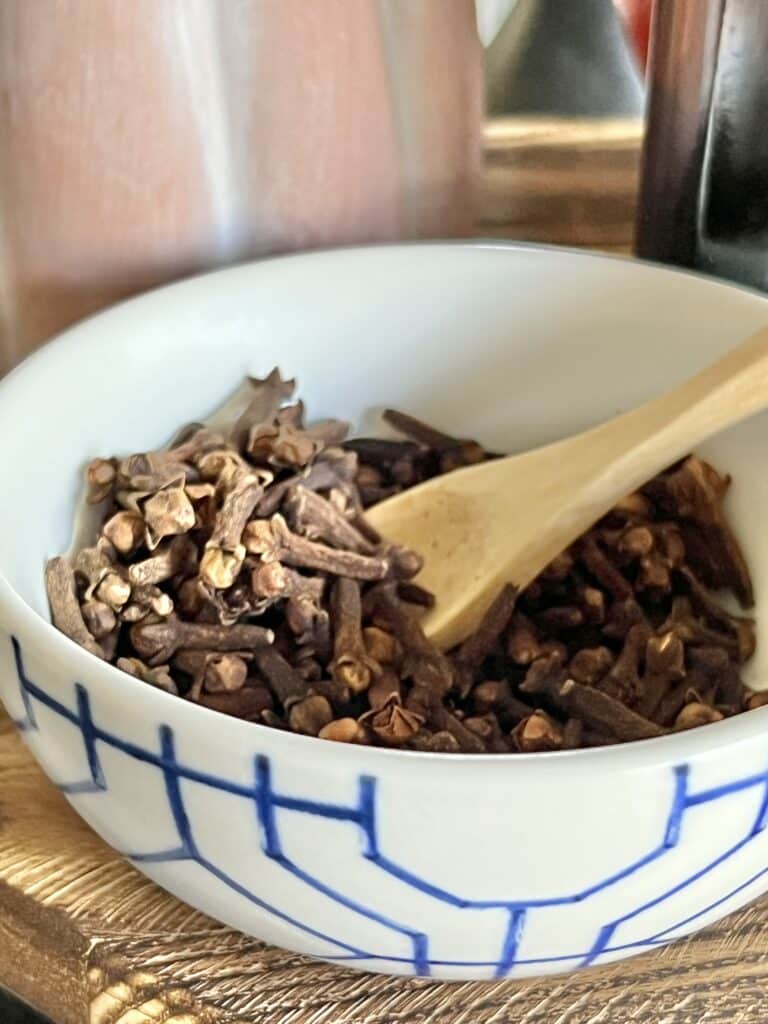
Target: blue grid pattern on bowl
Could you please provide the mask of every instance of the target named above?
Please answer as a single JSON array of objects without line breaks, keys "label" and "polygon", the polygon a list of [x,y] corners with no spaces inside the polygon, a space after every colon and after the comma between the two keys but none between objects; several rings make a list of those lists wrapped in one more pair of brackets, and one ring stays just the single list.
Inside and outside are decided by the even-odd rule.
[{"label": "blue grid pattern on bowl", "polygon": [[[387,856],[379,847],[377,832],[379,813],[376,778],[367,774],[358,778],[358,801],[352,805],[330,804],[274,791],[269,757],[257,754],[254,758],[253,784],[246,785],[183,765],[176,757],[173,730],[166,725],[159,726],[159,751],[144,748],[99,727],[92,717],[89,695],[83,684],[74,683],[76,711],[59,701],[26,674],[20,642],[13,636],[12,643],[23,715],[14,722],[21,732],[38,732],[35,701],[76,726],[81,736],[89,770],[88,778],[58,786],[68,796],[108,792],[109,786],[99,755],[98,744],[105,744],[160,771],[178,840],[171,848],[150,852],[121,851],[136,864],[192,861],[241,897],[302,933],[325,942],[340,951],[324,959],[408,965],[416,975],[429,976],[432,967],[487,968],[494,977],[505,977],[514,966],[574,961],[584,968],[611,954],[663,945],[672,935],[741,893],[768,872],[765,866],[719,898],[660,931],[630,943],[614,944],[613,938],[619,926],[667,900],[718,868],[762,834],[768,823],[768,770],[699,791],[691,791],[689,765],[674,766],[674,787],[663,833],[649,851],[591,886],[570,894],[527,900],[474,900],[440,887]],[[276,812],[278,808],[348,823],[363,834],[362,857],[405,886],[454,908],[478,910],[490,909],[507,911],[508,923],[496,960],[438,960],[429,958],[429,937],[357,901],[301,868],[283,850]],[[398,957],[358,948],[293,917],[233,879],[201,853],[188,816],[179,781],[189,780],[248,801],[255,807],[263,853],[297,880],[343,907],[407,938],[412,951],[410,957]],[[669,888],[624,914],[601,925],[589,949],[556,956],[522,959],[517,955],[527,922],[536,909],[585,902],[677,848],[684,819],[689,810],[758,787],[763,791],[757,816],[744,834],[717,857]]]}]

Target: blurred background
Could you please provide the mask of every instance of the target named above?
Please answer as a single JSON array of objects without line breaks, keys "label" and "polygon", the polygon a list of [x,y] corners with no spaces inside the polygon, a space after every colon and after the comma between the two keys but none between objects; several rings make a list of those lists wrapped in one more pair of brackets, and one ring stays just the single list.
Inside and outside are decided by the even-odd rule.
[{"label": "blurred background", "polygon": [[269,253],[337,244],[412,238],[497,236],[626,249],[631,240],[643,102],[643,78],[650,0],[403,0],[11,0],[0,1],[0,372],[65,326],[125,296],[190,273]]},{"label": "blurred background", "polygon": [[492,237],[598,248],[672,262],[768,289],[768,141],[762,121],[768,101],[768,2],[761,0],[196,0],[0,0],[0,374],[61,328],[123,297],[185,275],[249,258],[323,246],[425,238]]}]

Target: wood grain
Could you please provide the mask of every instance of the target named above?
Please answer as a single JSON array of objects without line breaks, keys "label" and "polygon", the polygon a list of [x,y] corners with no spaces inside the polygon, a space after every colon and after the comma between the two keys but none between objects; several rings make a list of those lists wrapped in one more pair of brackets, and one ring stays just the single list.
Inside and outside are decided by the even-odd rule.
[{"label": "wood grain", "polygon": [[502,118],[487,121],[483,137],[484,167],[481,185],[481,209],[480,232],[487,236],[523,239],[541,242],[625,250],[633,241],[642,123],[635,119],[576,120],[572,119]]}]

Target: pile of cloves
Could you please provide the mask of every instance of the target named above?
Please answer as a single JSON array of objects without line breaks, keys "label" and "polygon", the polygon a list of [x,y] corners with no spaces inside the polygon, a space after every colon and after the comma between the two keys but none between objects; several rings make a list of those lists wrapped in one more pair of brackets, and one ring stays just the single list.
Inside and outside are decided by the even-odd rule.
[{"label": "pile of cloves", "polygon": [[520,594],[506,586],[475,633],[456,650],[442,653],[426,638],[419,619],[434,598],[415,582],[422,559],[378,536],[363,513],[372,504],[438,474],[494,457],[475,441],[450,437],[403,413],[387,411],[384,418],[404,439],[347,439],[348,425],[333,419],[306,426],[303,404],[293,399],[294,385],[275,370],[263,380],[249,380],[247,404],[227,430],[191,425],[164,451],[95,460],[86,468],[88,499],[102,523],[94,544],[48,562],[46,576],[53,621],[68,637],[142,681],[209,708],[253,722],[332,740],[437,752],[506,753],[570,749],[652,737],[722,719],[768,702],[768,697],[744,690],[739,668],[755,651],[753,620],[730,614],[713,595],[730,591],[745,609],[753,603],[749,570],[721,507],[730,480],[691,455],[621,502]]}]

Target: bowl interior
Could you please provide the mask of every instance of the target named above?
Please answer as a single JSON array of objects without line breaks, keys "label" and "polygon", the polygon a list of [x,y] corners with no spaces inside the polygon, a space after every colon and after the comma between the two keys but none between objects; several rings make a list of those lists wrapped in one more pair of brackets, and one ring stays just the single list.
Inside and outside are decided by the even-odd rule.
[{"label": "bowl interior", "polygon": [[[24,602],[47,619],[42,569],[46,558],[68,548],[82,467],[91,456],[142,450],[163,444],[182,422],[203,418],[249,374],[262,376],[275,364],[297,378],[311,417],[338,416],[352,420],[356,430],[378,430],[378,410],[388,405],[400,407],[459,434],[476,437],[494,449],[514,451],[541,444],[610,417],[676,383],[768,321],[768,299],[734,287],[656,267],[580,253],[493,245],[421,245],[339,251],[246,265],[160,290],[84,322],[28,360],[0,385],[0,470],[4,492],[0,521],[0,569]],[[760,599],[768,580],[768,546],[762,542],[762,525],[768,517],[768,419],[761,415],[719,437],[702,451],[735,477],[729,507],[756,578],[758,630],[764,635],[768,616]],[[768,645],[763,643],[749,671],[750,682],[768,681]]]}]

